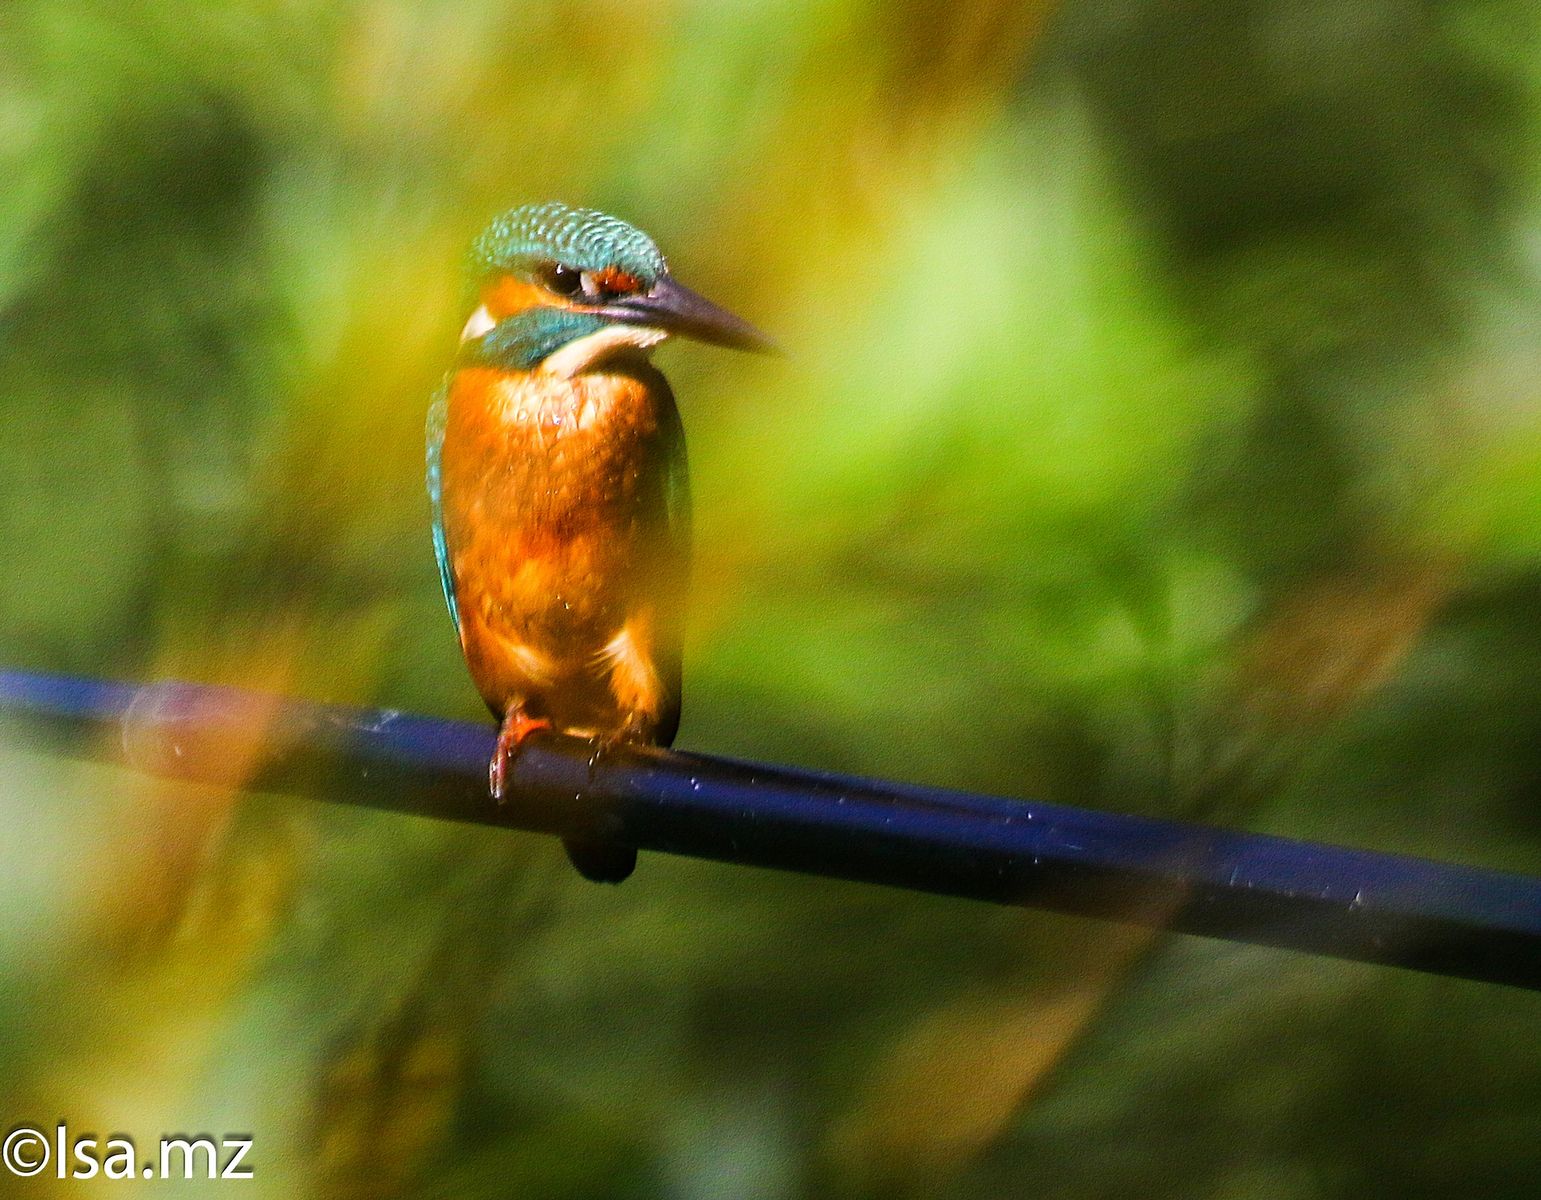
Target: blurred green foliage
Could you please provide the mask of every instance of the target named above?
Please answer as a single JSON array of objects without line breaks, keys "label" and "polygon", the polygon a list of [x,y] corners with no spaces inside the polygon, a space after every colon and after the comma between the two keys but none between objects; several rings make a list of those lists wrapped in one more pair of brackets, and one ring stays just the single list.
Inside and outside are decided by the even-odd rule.
[{"label": "blurred green foliage", "polygon": [[[19,0],[0,9],[0,555],[0,662],[132,678],[167,673],[479,718],[436,588],[420,475],[422,414],[459,329],[461,252],[490,214],[546,197],[612,209],[656,235],[680,277],[774,332],[793,355],[767,364],[686,346],[663,351],[690,435],[699,529],[682,744],[693,749],[1208,820],[1518,869],[1541,871],[1541,159],[1541,18],[1520,0],[1006,3],[471,0]],[[1538,1166],[1536,1001],[1499,989],[651,855],[619,890],[580,882],[550,844],[241,794],[239,762],[226,789],[177,789],[0,745],[6,922],[0,928],[0,1117],[132,1131],[249,1129],[263,1196],[1530,1196]]]}]

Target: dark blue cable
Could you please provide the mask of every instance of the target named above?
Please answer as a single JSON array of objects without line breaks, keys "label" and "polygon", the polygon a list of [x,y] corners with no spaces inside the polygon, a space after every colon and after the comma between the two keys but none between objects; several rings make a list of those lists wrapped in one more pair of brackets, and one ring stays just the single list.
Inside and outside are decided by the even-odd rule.
[{"label": "dark blue cable", "polygon": [[177,683],[132,685],[16,672],[0,674],[0,721],[26,726],[66,752],[119,760],[145,771],[194,780],[223,781],[224,755],[258,737],[263,749],[252,790],[292,792],[365,807],[569,836],[599,832],[653,850],[1138,923],[1156,927],[1541,990],[1541,879],[1445,863],[1169,821],[779,768],[650,749],[617,749],[591,764],[592,750],[584,741],[542,734],[529,740],[515,763],[512,801],[499,808],[487,798],[486,767],[495,740],[491,726],[265,697],[238,690]]}]

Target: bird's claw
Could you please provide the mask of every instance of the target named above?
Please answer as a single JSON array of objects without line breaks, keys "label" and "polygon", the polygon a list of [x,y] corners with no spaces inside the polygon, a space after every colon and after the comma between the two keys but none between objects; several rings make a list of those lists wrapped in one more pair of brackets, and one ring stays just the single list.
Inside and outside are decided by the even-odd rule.
[{"label": "bird's claw", "polygon": [[521,711],[513,711],[506,716],[500,727],[494,752],[489,764],[489,788],[492,798],[500,805],[506,801],[509,776],[513,762],[524,742],[534,733],[551,728],[550,722],[544,719],[531,717]]}]

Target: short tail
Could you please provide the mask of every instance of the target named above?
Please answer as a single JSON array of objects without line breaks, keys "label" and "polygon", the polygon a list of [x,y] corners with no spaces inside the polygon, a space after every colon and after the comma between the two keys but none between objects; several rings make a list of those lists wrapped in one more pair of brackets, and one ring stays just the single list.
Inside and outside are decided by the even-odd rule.
[{"label": "short tail", "polygon": [[569,837],[563,843],[570,860],[579,873],[591,882],[620,883],[632,874],[637,860],[637,850],[613,840],[593,837]]}]

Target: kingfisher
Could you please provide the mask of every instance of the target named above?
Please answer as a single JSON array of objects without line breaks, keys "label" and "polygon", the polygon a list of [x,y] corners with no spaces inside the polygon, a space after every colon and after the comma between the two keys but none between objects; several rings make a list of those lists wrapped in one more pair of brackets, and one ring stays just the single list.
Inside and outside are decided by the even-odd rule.
[{"label": "kingfisher", "polygon": [[[489,769],[489,792],[503,803],[513,759],[524,740],[542,728],[591,739],[599,750],[620,743],[668,746],[676,734],[681,708],[681,634],[690,559],[690,496],[683,428],[671,389],[649,356],[671,333],[742,350],[769,352],[772,344],[750,324],[675,281],[654,241],[631,224],[597,211],[546,202],[517,208],[493,220],[471,247],[468,309],[457,355],[430,408],[427,426],[427,481],[434,545],[443,592],[473,682],[500,725]],[[620,882],[635,868],[635,850],[594,835],[566,839],[567,853],[581,874],[595,881]]]}]

